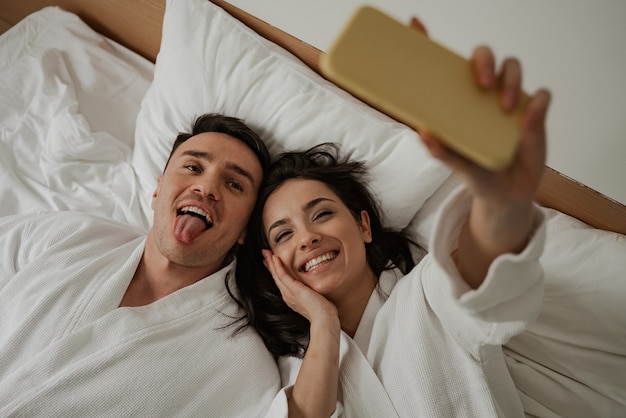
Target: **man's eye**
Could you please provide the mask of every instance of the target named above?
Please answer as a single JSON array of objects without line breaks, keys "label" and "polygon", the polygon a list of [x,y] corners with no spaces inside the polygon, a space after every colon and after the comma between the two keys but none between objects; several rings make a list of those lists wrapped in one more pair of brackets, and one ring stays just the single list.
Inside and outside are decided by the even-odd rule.
[{"label": "man's eye", "polygon": [[243,185],[240,183],[236,181],[229,181],[228,184],[230,187],[234,189],[239,191],[243,191]]},{"label": "man's eye", "polygon": [[199,172],[201,171],[199,167],[196,165],[190,164],[183,166],[188,170],[194,172]]}]

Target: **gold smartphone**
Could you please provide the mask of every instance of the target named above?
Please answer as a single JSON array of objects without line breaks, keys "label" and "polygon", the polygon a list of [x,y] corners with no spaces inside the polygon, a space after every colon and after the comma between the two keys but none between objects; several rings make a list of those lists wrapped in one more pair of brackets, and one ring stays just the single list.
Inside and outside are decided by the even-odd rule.
[{"label": "gold smartphone", "polygon": [[496,89],[484,90],[476,84],[469,61],[431,40],[422,33],[369,6],[364,6],[357,10],[329,51],[322,55],[320,64],[323,75],[357,97],[403,123],[417,130],[427,130],[435,134],[451,149],[480,165],[491,170],[498,171],[509,165],[519,142],[519,118],[529,98],[524,94],[516,110],[508,112],[501,110]]}]

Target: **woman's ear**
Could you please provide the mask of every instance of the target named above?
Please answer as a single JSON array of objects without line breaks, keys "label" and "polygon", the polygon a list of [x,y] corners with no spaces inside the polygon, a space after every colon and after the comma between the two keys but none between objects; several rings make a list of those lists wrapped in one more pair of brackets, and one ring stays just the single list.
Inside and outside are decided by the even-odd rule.
[{"label": "woman's ear", "polygon": [[361,229],[363,239],[365,243],[371,243],[372,241],[372,236],[370,222],[370,218],[368,213],[366,210],[362,210],[360,215],[361,217],[359,224]]}]

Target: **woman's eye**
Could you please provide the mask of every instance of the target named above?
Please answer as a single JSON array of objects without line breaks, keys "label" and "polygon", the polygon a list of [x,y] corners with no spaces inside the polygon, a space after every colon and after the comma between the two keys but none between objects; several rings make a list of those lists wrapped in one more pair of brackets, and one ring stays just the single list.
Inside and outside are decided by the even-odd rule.
[{"label": "woman's eye", "polygon": [[282,231],[275,235],[274,239],[274,243],[278,243],[280,242],[290,234],[290,231]]},{"label": "woman's eye", "polygon": [[314,217],[313,218],[314,221],[324,217],[332,214],[332,211],[330,210],[322,210],[320,211],[315,213]]}]

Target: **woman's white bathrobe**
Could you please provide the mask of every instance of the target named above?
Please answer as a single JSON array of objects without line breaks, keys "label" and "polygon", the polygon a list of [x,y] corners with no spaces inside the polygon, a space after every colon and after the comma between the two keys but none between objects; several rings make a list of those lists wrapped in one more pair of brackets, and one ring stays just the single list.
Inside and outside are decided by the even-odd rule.
[{"label": "woman's white bathrobe", "polygon": [[[507,254],[499,257],[492,263],[485,281],[477,290],[471,290],[458,274],[450,255],[456,244],[460,229],[468,214],[470,200],[462,189],[448,199],[438,216],[430,246],[431,252],[404,278],[396,278],[395,272],[385,272],[380,279],[381,289],[390,296],[385,300],[376,290],[372,295],[353,339],[342,332],[340,366],[340,400],[335,415],[354,417],[516,417],[524,415],[519,397],[506,366],[501,346],[512,336],[522,332],[537,316],[541,305],[543,288],[543,272],[538,260],[542,252],[545,236],[543,214],[536,208],[535,231],[524,251],[518,255]],[[271,416],[285,415],[287,399],[302,361],[289,356],[279,360],[285,388],[272,405]]]},{"label": "woman's white bathrobe", "polygon": [[250,417],[264,415],[281,385],[275,362],[255,332],[249,329],[233,337],[233,327],[224,327],[240,314],[225,289],[224,278],[234,270],[234,261],[218,272],[147,306],[118,308],[119,304],[141,258],[145,242],[145,235],[132,230],[129,226],[76,213],[61,212],[38,216],[13,216],[0,219],[0,416],[47,417],[113,417],[117,416],[182,417]]}]

